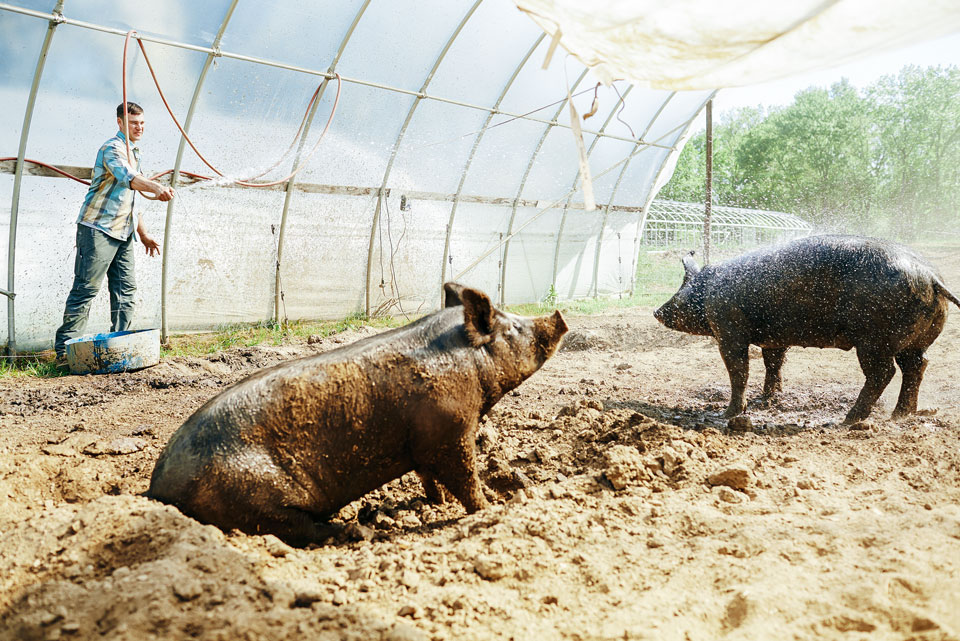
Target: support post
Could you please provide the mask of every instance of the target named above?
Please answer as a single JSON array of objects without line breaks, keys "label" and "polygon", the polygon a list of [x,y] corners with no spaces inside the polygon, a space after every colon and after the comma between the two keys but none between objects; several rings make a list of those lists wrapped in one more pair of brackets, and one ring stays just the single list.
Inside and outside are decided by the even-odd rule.
[{"label": "support post", "polygon": [[705,146],[706,166],[705,197],[705,207],[703,231],[704,253],[704,264],[710,264],[711,241],[712,195],[712,150],[713,146],[712,115],[713,100],[711,98],[706,105],[706,142]]},{"label": "support post", "polygon": [[450,248],[453,229],[457,208],[461,198],[465,181],[485,132],[488,128],[495,114],[499,113],[499,108],[507,93],[533,53],[544,39],[545,34],[541,33],[520,62],[505,85],[493,107],[486,118],[483,125],[478,132],[461,174],[460,180],[454,197],[448,222],[446,227],[444,249],[441,264],[440,286],[439,290],[441,294],[440,305],[443,306],[443,285],[446,281],[448,260],[450,260]]},{"label": "support post", "polygon": [[[407,129],[410,125],[417,108],[426,96],[426,92],[435,74],[446,55],[466,24],[478,8],[482,0],[477,0],[466,13],[444,46],[427,75],[409,110],[392,149],[381,184],[370,232],[365,279],[365,313],[368,317],[373,313],[371,279],[373,267],[373,259],[375,243],[382,206],[383,198],[389,197],[389,190],[387,186],[392,168]],[[397,290],[397,298],[401,298],[401,294]]]},{"label": "support post", "polygon": [[[329,78],[333,76],[337,65],[360,20],[364,14],[371,0],[365,0],[364,4],[359,9],[346,33],[330,66],[327,71],[328,76],[324,81],[304,126],[303,134],[293,163],[294,167],[299,166],[299,161],[313,120],[329,82]],[[286,226],[291,199],[294,189],[296,176],[292,176],[285,186],[285,193],[277,244],[277,253],[275,265],[274,312],[274,319],[277,324],[281,324],[281,316],[280,312],[282,301],[281,272]]]},{"label": "support post", "polygon": [[[167,202],[164,225],[164,231],[161,258],[161,344],[168,344],[167,301],[169,262],[169,251],[174,208],[174,200]],[[189,131],[197,104],[208,72],[217,55],[222,38],[239,0],[232,0],[212,44],[212,50],[208,54],[197,80],[195,87],[184,123],[184,132]],[[170,180],[170,186],[175,189],[179,182],[181,166],[187,138],[182,134],[175,160],[173,171]]]},{"label": "support post", "polygon": [[64,0],[58,0],[53,12],[55,18],[50,20],[37,62],[23,121],[15,171],[9,227],[7,265],[8,263],[7,282],[7,290],[3,292],[7,297],[8,325],[8,337],[7,352],[9,356],[16,356],[15,298],[16,292],[15,281],[17,225],[21,184],[24,167],[25,151],[40,81],[55,30],[62,20],[62,12]]},{"label": "support post", "polygon": [[[551,121],[544,130],[531,156],[521,180],[514,200],[506,233],[508,238],[503,247],[498,297],[498,302],[501,306],[506,304],[506,291],[507,262],[510,240],[513,236],[513,228],[519,203],[521,199],[524,188],[542,147],[547,137],[555,125],[561,113],[567,106],[567,100],[562,100]],[[568,91],[568,95],[574,93],[590,70],[586,66]]]}]

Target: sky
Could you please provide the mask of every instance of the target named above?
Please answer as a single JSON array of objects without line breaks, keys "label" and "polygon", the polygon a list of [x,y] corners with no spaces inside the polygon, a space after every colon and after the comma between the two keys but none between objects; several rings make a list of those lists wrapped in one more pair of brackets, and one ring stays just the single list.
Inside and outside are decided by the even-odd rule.
[{"label": "sky", "polygon": [[896,75],[904,65],[912,64],[923,67],[942,65],[960,66],[960,33],[904,48],[880,53],[858,61],[829,69],[802,74],[776,81],[744,87],[721,90],[714,101],[714,115],[736,108],[746,107],[786,105],[791,103],[796,93],[812,86],[826,88],[845,77],[858,89],[862,89],[884,75]]}]

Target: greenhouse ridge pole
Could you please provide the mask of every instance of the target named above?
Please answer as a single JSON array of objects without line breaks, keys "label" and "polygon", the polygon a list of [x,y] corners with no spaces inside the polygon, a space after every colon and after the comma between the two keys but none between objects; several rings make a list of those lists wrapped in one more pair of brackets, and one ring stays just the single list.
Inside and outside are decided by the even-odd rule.
[{"label": "greenhouse ridge pole", "polygon": [[461,197],[464,184],[479,146],[492,119],[498,112],[499,107],[518,76],[527,63],[534,52],[545,38],[546,33],[541,33],[516,67],[506,83],[497,100],[485,120],[475,139],[469,155],[464,165],[451,209],[450,215],[446,229],[444,249],[441,264],[440,290],[442,294],[447,272],[447,264],[449,256],[452,233],[456,213]]},{"label": "greenhouse ridge pole", "polygon": [[[289,207],[294,189],[296,176],[292,176],[285,187],[285,194],[277,243],[277,253],[275,269],[274,316],[275,322],[280,323],[280,313],[282,292],[281,279],[281,269],[285,236]],[[371,0],[365,0],[343,38],[336,54],[328,69],[328,75],[333,75],[347,45],[361,19],[369,5]],[[294,161],[294,167],[298,164],[309,130],[330,78],[327,77],[310,111]]]},{"label": "greenhouse ridge pole", "polygon": [[19,145],[14,178],[9,227],[7,271],[7,290],[2,293],[7,296],[8,326],[7,354],[13,357],[16,353],[15,300],[16,292],[15,281],[17,224],[18,220],[20,191],[24,166],[25,151],[40,82],[55,30],[62,22],[62,10],[65,0],[58,0],[52,14],[37,62],[28,100],[25,110]]},{"label": "greenhouse ridge pole", "polygon": [[384,174],[378,196],[370,233],[367,260],[365,290],[365,312],[368,317],[371,313],[371,282],[374,247],[383,200],[388,194],[386,187],[394,163],[404,136],[420,103],[425,97],[425,92],[450,48],[483,0],[476,0],[461,20],[459,24],[449,38],[426,77],[410,108],[392,149]]},{"label": "greenhouse ridge pole", "polygon": [[[167,293],[169,244],[174,208],[174,200],[167,202],[164,230],[164,238],[161,263],[161,342],[166,344],[168,336],[167,309]],[[210,67],[217,54],[222,37],[237,5],[239,0],[232,0],[213,42],[212,46],[197,81],[184,123],[184,132],[189,130],[202,87]],[[182,161],[186,143],[186,136],[182,135],[179,145],[170,182],[171,187],[175,188],[179,180]]]},{"label": "greenhouse ridge pole", "polygon": [[499,305],[505,305],[505,291],[509,246],[519,202],[527,181],[538,156],[546,139],[563,110],[572,99],[569,95],[575,90],[587,75],[589,68],[585,67],[578,78],[574,81],[573,86],[568,90],[568,98],[562,101],[549,124],[544,130],[531,156],[520,182],[512,208],[507,228],[507,239],[504,244],[501,262],[501,271],[499,287]]}]

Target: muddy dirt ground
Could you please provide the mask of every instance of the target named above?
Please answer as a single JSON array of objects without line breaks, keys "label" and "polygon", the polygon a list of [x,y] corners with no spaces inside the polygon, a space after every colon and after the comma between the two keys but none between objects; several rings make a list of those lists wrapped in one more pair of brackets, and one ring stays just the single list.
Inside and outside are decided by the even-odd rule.
[{"label": "muddy dirt ground", "polygon": [[571,318],[566,345],[543,369],[493,409],[478,434],[481,476],[498,502],[470,517],[457,505],[428,505],[412,473],[344,508],[337,517],[340,533],[307,550],[290,548],[274,537],[221,532],[142,496],[158,453],[175,429],[213,394],[259,368],[359,339],[374,330],[346,333],[317,343],[235,349],[209,358],[169,358],[156,367],[132,374],[0,381],[0,634],[1,639],[419,639],[690,639],[960,639],[960,315],[956,310],[933,348],[919,403],[938,412],[897,422],[889,420],[900,382],[895,377],[870,420],[852,427],[839,425],[863,381],[853,352],[794,348],[788,356],[783,396],[768,406],[761,405],[762,361],[753,353],[749,431],[732,430],[720,416],[730,393],[726,374],[712,340],[674,333],[657,325],[647,308]]}]

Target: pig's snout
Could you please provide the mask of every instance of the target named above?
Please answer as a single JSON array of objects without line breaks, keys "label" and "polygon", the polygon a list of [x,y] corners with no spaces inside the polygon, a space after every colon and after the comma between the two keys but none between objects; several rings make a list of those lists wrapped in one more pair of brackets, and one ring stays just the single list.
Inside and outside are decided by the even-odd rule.
[{"label": "pig's snout", "polygon": [[661,323],[665,322],[664,321],[663,315],[664,317],[663,307],[660,307],[655,310],[653,314],[656,320],[657,320]]}]

